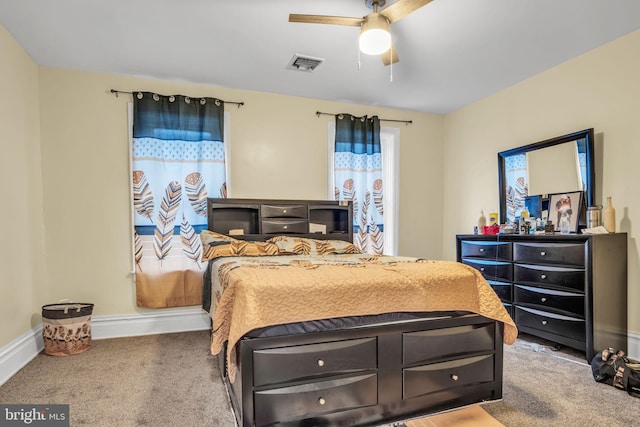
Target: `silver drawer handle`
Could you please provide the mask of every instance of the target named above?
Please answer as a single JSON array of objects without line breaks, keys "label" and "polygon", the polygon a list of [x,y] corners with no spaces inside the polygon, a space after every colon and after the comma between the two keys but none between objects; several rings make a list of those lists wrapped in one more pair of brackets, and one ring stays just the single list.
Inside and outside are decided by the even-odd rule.
[{"label": "silver drawer handle", "polygon": [[324,367],[325,362],[323,361],[325,360],[319,359],[317,361],[318,366],[322,367],[323,365]]},{"label": "silver drawer handle", "polygon": [[545,302],[548,300],[544,297],[542,297],[541,300],[541,302]]},{"label": "silver drawer handle", "polygon": [[478,251],[482,253],[483,252],[485,252],[485,250],[486,249],[482,248]]},{"label": "silver drawer handle", "polygon": [[318,402],[320,405],[324,405],[326,404],[326,400],[324,398],[320,397],[318,400]]},{"label": "silver drawer handle", "polygon": [[286,230],[288,227],[287,225],[284,225],[283,228],[284,229]]},{"label": "silver drawer handle", "polygon": [[283,209],[283,213],[285,213],[286,215],[287,211],[286,209],[285,209]]},{"label": "silver drawer handle", "polygon": [[545,320],[544,319],[541,323],[543,324],[541,325],[547,325],[547,321]]},{"label": "silver drawer handle", "polygon": [[541,256],[545,256],[546,254],[546,252],[542,251],[540,253]]},{"label": "silver drawer handle", "polygon": [[452,373],[451,378],[453,381],[457,381],[459,379],[458,375],[454,374],[453,375]]},{"label": "silver drawer handle", "polygon": [[548,277],[544,274],[542,274],[541,277],[541,279],[545,279]]},{"label": "silver drawer handle", "polygon": [[484,272],[485,270],[484,266],[483,268],[482,266],[480,269],[481,272]]}]

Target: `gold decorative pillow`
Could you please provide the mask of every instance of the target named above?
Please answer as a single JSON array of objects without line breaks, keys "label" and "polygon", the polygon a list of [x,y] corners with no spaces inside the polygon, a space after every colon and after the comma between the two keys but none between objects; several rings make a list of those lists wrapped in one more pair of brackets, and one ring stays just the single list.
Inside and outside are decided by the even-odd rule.
[{"label": "gold decorative pillow", "polygon": [[208,230],[202,230],[200,234],[200,238],[203,246],[214,245],[216,244],[229,242],[238,240],[229,236]]},{"label": "gold decorative pillow", "polygon": [[294,237],[282,235],[268,239],[267,241],[276,245],[281,253],[286,253],[304,255],[318,255],[341,254],[357,254],[362,252],[355,245],[349,242],[338,240],[319,240],[315,239]]},{"label": "gold decorative pillow", "polygon": [[278,255],[279,251],[277,246],[271,243],[265,242],[251,242],[234,239],[231,241],[217,241],[203,246],[202,262],[220,257],[241,256],[259,256]]}]

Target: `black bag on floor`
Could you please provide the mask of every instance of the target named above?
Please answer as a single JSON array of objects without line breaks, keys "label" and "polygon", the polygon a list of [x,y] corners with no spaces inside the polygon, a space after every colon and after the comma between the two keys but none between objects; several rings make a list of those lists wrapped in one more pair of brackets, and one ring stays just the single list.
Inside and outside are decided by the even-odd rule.
[{"label": "black bag on floor", "polygon": [[623,376],[623,380],[625,388],[630,395],[636,397],[640,398],[640,363],[627,363]]},{"label": "black bag on floor", "polygon": [[607,348],[595,355],[591,362],[592,373],[595,381],[604,383],[625,390],[631,395],[635,397],[640,397],[640,362],[627,358],[624,351]]}]

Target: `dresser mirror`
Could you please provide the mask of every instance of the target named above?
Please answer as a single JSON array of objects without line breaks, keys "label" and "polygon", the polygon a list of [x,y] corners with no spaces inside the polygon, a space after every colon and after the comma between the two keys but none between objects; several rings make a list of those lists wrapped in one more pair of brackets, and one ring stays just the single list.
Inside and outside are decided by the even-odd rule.
[{"label": "dresser mirror", "polygon": [[592,206],[595,201],[594,133],[592,128],[507,150],[498,153],[500,224],[514,222],[526,205],[534,208],[541,217],[545,217],[543,213],[548,207],[548,195],[566,192],[584,191],[587,206]]}]

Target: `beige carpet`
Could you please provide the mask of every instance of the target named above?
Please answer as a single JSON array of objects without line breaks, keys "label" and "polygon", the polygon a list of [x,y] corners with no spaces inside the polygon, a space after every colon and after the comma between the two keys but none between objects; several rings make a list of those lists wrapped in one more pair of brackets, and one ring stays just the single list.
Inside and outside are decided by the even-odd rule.
[{"label": "beige carpet", "polygon": [[[68,357],[38,356],[0,388],[0,403],[49,404],[70,404],[71,426],[111,427],[146,426],[164,426],[197,427],[201,426],[230,427],[234,426],[226,395],[214,357],[209,354],[209,334],[205,331],[92,341],[94,346],[86,353]],[[619,426],[640,426],[640,400],[610,386],[593,382],[589,364],[574,351],[555,352],[545,342],[535,341],[536,346],[521,337],[514,346],[505,346],[504,388],[502,401],[483,404],[481,408],[505,426],[544,427],[555,425],[564,427]]]},{"label": "beige carpet", "polygon": [[71,426],[112,427],[145,426],[233,426],[234,422],[228,407],[226,393],[214,357],[209,354],[209,333],[205,331],[158,335],[93,341],[92,348],[84,353],[68,357],[38,356],[0,388],[0,403],[15,403],[70,404]]},{"label": "beige carpet", "polygon": [[504,427],[504,425],[491,416],[478,405],[473,406],[445,413],[406,422],[404,427]]}]

